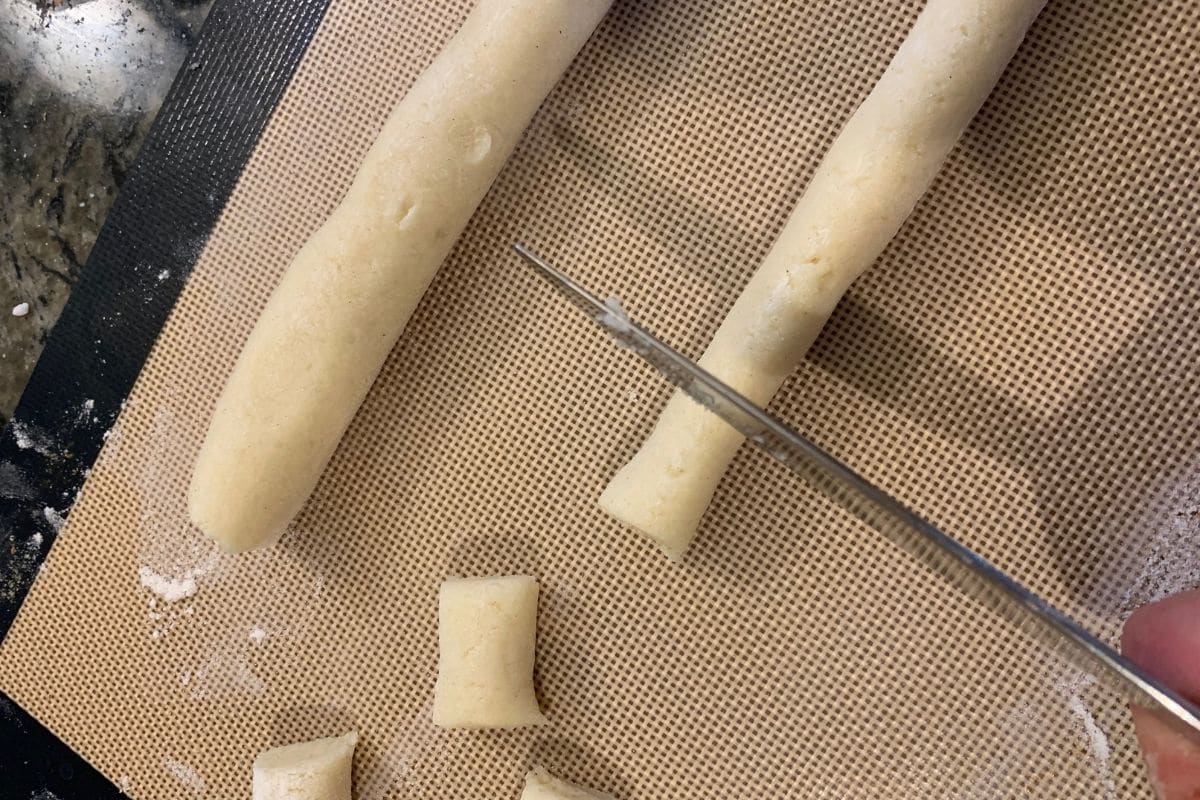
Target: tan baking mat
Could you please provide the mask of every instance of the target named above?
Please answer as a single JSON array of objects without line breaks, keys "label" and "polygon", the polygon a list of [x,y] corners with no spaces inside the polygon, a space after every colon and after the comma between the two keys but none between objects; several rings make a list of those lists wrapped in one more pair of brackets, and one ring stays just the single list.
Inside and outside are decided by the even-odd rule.
[{"label": "tan baking mat", "polygon": [[[211,407],[244,337],[288,258],[337,201],[386,112],[465,15],[469,3],[335,1],[203,254],[0,657],[0,685],[136,798],[247,797],[251,757],[265,746],[357,728],[363,734],[356,771],[359,798],[514,798],[530,762],[625,798],[1148,798],[1123,707],[1089,676],[1051,660],[754,452],[743,452],[720,489],[696,547],[680,567],[597,512],[600,488],[645,436],[668,389],[521,268],[507,248],[519,238],[601,291],[620,295],[636,318],[696,355],[769,245],[836,130],[876,80],[920,8],[917,0],[829,0],[801,3],[621,0],[543,110],[427,295],[295,529],[278,547],[241,557],[219,556],[185,524],[184,487]],[[930,194],[878,266],[851,291],[806,364],[773,405],[779,414],[1113,640],[1132,606],[1197,581],[1200,423],[1195,412],[1200,294],[1196,116],[1200,37],[1188,0],[1052,2]],[[436,588],[445,575],[532,572],[542,581],[537,681],[550,726],[522,732],[442,732],[428,723],[436,660]]]}]

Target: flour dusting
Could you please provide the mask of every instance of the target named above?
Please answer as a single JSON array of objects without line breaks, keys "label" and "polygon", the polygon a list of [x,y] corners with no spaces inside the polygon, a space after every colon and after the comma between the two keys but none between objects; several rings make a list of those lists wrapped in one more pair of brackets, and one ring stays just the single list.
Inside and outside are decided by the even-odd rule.
[{"label": "flour dusting", "polygon": [[180,683],[188,688],[190,697],[196,700],[217,700],[231,697],[261,694],[266,688],[266,682],[253,671],[244,651],[236,646],[219,647],[194,669],[181,671],[179,678]]},{"label": "flour dusting", "polygon": [[1139,606],[1200,586],[1200,560],[1196,555],[1200,550],[1200,468],[1191,470],[1181,479],[1166,489],[1155,506],[1157,510],[1154,532],[1145,559],[1137,575],[1122,598],[1122,609],[1128,614]]},{"label": "flour dusting", "polygon": [[52,507],[47,506],[43,508],[43,517],[50,525],[56,534],[62,531],[65,524],[65,518],[61,513]]},{"label": "flour dusting", "polygon": [[203,795],[207,789],[206,781],[200,773],[188,764],[171,758],[163,758],[162,764],[166,771],[181,784],[197,795]]},{"label": "flour dusting", "polygon": [[84,425],[88,425],[94,422],[94,414],[95,404],[94,400],[89,398],[82,403],[75,420],[76,426]]},{"label": "flour dusting", "polygon": [[1083,696],[1085,690],[1097,684],[1097,678],[1091,674],[1077,673],[1072,677],[1060,679],[1057,684],[1057,688],[1067,701],[1068,706],[1073,715],[1081,722],[1088,745],[1096,766],[1096,772],[1104,787],[1106,800],[1116,800],[1117,796],[1115,781],[1112,774],[1110,763],[1111,750],[1107,736],[1098,724]]},{"label": "flour dusting", "polygon": [[[167,606],[156,610],[164,615],[160,618],[147,617],[151,625],[150,638],[160,639],[191,616],[189,606],[181,608],[182,602],[195,596],[221,564],[221,554],[214,543],[192,526],[188,519],[184,493],[175,487],[186,486],[190,462],[179,457],[178,441],[186,439],[185,424],[168,404],[155,409],[149,444],[137,449],[129,465],[137,477],[135,485],[141,508],[138,523],[140,550],[135,567],[140,585],[152,594],[151,599],[163,602]],[[114,450],[120,445],[120,433],[106,443],[105,451]]]},{"label": "flour dusting", "polygon": [[188,573],[180,577],[170,577],[157,574],[148,567],[144,566],[138,569],[139,582],[144,588],[148,589],[165,602],[172,603],[195,595],[198,589],[194,574]]},{"label": "flour dusting", "polygon": [[18,448],[24,450],[31,449],[43,456],[52,457],[56,455],[55,443],[51,436],[34,425],[15,420],[9,422],[9,429]]}]

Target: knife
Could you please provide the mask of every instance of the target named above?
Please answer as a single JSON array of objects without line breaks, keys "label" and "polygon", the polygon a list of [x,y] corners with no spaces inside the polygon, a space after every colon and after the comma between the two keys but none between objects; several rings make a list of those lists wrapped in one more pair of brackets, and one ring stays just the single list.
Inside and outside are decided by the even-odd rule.
[{"label": "knife", "polygon": [[1200,710],[1126,658],[1067,615],[1002,570],[926,520],[794,430],[779,421],[630,319],[615,298],[604,301],[519,243],[513,247],[556,290],[612,334],[619,344],[644,359],[696,402],[710,410],[826,496],[883,535],[938,576],[996,612],[1034,640],[1081,669],[1095,673],[1127,701],[1151,710],[1183,734],[1200,744]]}]

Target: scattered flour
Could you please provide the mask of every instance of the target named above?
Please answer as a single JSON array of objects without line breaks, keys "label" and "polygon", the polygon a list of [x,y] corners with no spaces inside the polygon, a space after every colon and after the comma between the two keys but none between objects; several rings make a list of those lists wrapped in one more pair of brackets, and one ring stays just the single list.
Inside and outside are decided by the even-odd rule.
[{"label": "scattered flour", "polygon": [[22,424],[14,421],[11,425],[12,434],[19,449],[29,449],[33,447],[33,441],[29,436]]},{"label": "scattered flour", "polygon": [[251,628],[249,632],[249,639],[257,645],[261,645],[269,636],[269,632],[257,625]]},{"label": "scattered flour", "polygon": [[163,758],[162,763],[163,767],[181,784],[197,795],[203,795],[207,789],[206,781],[201,774],[188,764],[171,758]]},{"label": "scattered flour", "polygon": [[190,698],[197,700],[214,700],[240,696],[261,694],[266,688],[266,683],[252,669],[243,649],[226,645],[210,655],[195,669],[182,671],[179,678],[181,684],[188,687]]},{"label": "scattered flour", "polygon": [[76,416],[75,425],[80,425],[89,424],[94,421],[95,400],[89,398],[82,403],[79,411]]},{"label": "scattered flour", "polygon": [[43,517],[51,526],[55,533],[60,533],[65,524],[65,518],[61,513],[52,507],[47,506],[43,508]]},{"label": "scattered flour", "polygon": [[123,441],[123,435],[119,420],[102,434],[103,445],[95,463],[95,467],[103,467],[116,459],[120,452]]},{"label": "scattered flour", "polygon": [[197,578],[207,573],[211,567],[202,565],[188,570],[179,576],[165,576],[158,573],[147,566],[139,567],[138,571],[139,583],[164,602],[173,603],[194,596],[198,590]]},{"label": "scattered flour", "polygon": [[164,269],[157,273],[156,277],[157,281],[161,283],[166,280],[170,277],[170,273],[168,269]]},{"label": "scattered flour", "polygon": [[47,434],[36,426],[13,419],[9,424],[9,428],[18,448],[24,450],[31,449],[43,456],[54,456],[56,450],[53,439]]},{"label": "scattered flour", "polygon": [[1115,782],[1110,767],[1110,745],[1106,734],[1099,726],[1083,697],[1083,692],[1098,682],[1094,675],[1077,673],[1072,677],[1061,679],[1057,684],[1057,688],[1065,698],[1072,713],[1082,724],[1089,748],[1095,762],[1097,774],[1104,788],[1106,800],[1116,800],[1117,794]]},{"label": "scattered flour", "polygon": [[[184,493],[176,488],[186,484],[190,463],[178,457],[178,442],[183,436],[184,424],[168,404],[155,408],[150,445],[141,449],[127,463],[137,474],[136,488],[141,510],[138,521],[138,530],[141,544],[136,566],[139,583],[152,594],[151,599],[168,604],[177,604],[196,595],[205,582],[205,578],[221,565],[221,555],[215,544],[192,526],[188,519]],[[148,618],[152,625],[151,638],[160,639],[191,614],[186,608],[158,609],[166,613],[159,619]],[[114,428],[116,438],[109,436],[104,452],[110,455],[120,445],[120,432]]]},{"label": "scattered flour", "polygon": [[1183,478],[1166,489],[1158,503],[1157,521],[1145,558],[1136,577],[1122,597],[1122,610],[1129,614],[1139,606],[1193,588],[1200,587],[1200,559],[1195,555],[1200,549],[1200,466],[1194,466]]}]

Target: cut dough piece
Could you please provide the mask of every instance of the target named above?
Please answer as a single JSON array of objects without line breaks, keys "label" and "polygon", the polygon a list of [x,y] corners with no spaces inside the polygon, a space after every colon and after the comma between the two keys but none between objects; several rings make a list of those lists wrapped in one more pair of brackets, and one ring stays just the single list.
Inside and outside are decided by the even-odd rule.
[{"label": "cut dough piece", "polygon": [[439,664],[432,715],[435,726],[451,728],[508,728],[541,724],[546,721],[538,706],[533,683],[533,671],[535,655],[538,584],[534,578],[526,576],[449,579],[442,584],[439,595]]},{"label": "cut dough piece", "polygon": [[543,767],[536,767],[526,775],[525,787],[519,800],[615,800],[611,795],[588,789],[559,779],[551,775]]},{"label": "cut dough piece", "polygon": [[253,762],[252,800],[352,800],[351,778],[353,753],[358,739],[357,733],[352,732],[342,736],[319,739],[275,748],[262,752]]},{"label": "cut dough piece", "polygon": [[480,0],[461,28],[392,111],[340,205],[294,257],[247,340],[216,407],[192,477],[188,502],[191,520],[228,551],[243,551],[273,542],[301,508],[431,280],[509,156],[534,113],[601,19],[612,0]]},{"label": "cut dough piece", "polygon": [[[877,85],[854,114],[824,158],[773,247],[713,337],[699,364],[759,405],[766,405],[803,357],[852,281],[879,256],[930,184],[944,160],[1001,75],[1046,0],[930,0]],[[670,557],[679,558],[693,540],[701,518],[743,438],[732,428],[676,391],[641,450],[617,474],[599,499],[601,507],[620,521],[650,536]]]}]

